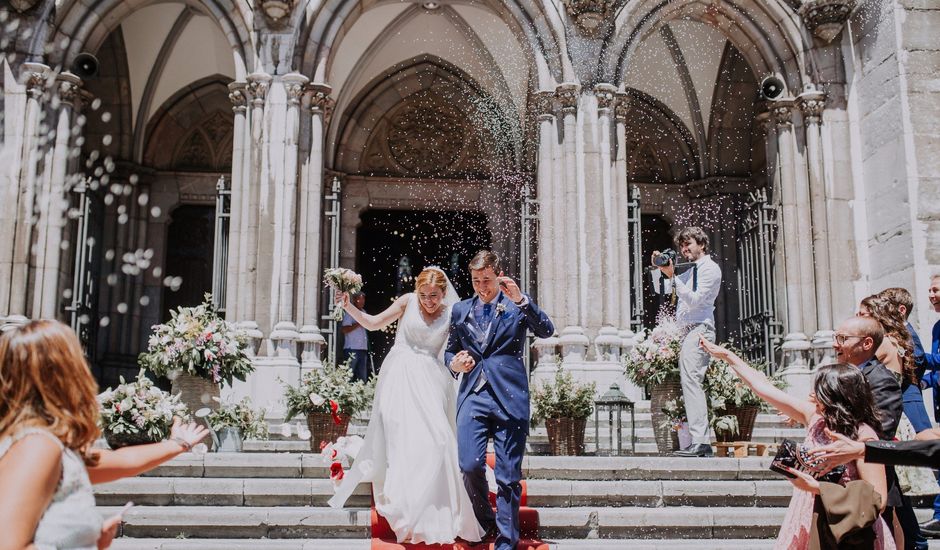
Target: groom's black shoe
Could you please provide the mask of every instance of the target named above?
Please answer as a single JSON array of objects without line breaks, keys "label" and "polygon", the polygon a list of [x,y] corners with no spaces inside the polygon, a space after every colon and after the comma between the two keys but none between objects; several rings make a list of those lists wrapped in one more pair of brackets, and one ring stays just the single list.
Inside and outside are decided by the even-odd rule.
[{"label": "groom's black shoe", "polygon": [[710,444],[694,444],[694,443],[685,448],[674,452],[673,451],[673,456],[682,457],[711,457],[715,455]]}]

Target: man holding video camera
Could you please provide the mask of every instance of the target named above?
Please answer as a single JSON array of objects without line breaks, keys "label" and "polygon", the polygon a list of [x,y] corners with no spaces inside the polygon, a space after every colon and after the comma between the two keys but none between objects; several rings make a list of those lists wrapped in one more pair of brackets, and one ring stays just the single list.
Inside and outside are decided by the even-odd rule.
[{"label": "man holding video camera", "polygon": [[699,338],[703,336],[710,341],[715,341],[714,304],[721,287],[721,269],[708,254],[709,238],[700,227],[686,227],[677,234],[674,241],[681,254],[690,264],[684,264],[687,269],[676,275],[676,252],[670,249],[663,252],[655,251],[652,257],[653,264],[670,282],[669,291],[674,293],[677,300],[676,318],[678,323],[687,327],[689,331],[683,341],[679,361],[682,389],[692,442],[688,447],[676,451],[673,455],[687,457],[704,457],[713,455],[708,434],[708,418],[706,397],[702,385],[710,357],[699,345]]}]

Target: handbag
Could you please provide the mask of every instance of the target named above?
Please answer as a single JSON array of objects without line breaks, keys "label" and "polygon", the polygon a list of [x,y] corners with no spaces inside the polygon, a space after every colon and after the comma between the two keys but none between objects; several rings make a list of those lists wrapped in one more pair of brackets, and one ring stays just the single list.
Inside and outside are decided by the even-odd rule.
[{"label": "handbag", "polygon": [[789,478],[797,477],[786,469],[790,468],[805,472],[820,481],[838,484],[845,470],[845,465],[838,466],[824,474],[818,474],[817,469],[820,464],[820,460],[813,460],[809,458],[808,449],[803,445],[786,438],[779,446],[777,453],[773,459],[769,468],[773,471],[781,474]]}]

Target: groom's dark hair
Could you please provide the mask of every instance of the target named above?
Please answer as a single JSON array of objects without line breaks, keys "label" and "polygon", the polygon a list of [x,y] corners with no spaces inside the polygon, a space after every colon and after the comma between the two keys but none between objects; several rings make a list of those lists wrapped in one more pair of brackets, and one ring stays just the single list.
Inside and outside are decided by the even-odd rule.
[{"label": "groom's dark hair", "polygon": [[478,271],[490,267],[497,275],[500,271],[500,259],[495,253],[489,250],[480,250],[474,255],[469,264],[469,269],[472,271]]}]

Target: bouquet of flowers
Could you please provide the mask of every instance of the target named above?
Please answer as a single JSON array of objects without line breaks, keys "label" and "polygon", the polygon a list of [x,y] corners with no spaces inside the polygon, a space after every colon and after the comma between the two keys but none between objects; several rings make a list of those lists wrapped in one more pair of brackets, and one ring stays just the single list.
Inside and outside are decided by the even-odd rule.
[{"label": "bouquet of flowers", "polygon": [[139,362],[143,367],[160,376],[183,372],[209,380],[215,383],[225,382],[231,386],[233,378],[243,381],[254,369],[248,353],[248,337],[218,315],[211,304],[211,296],[207,294],[204,303],[195,307],[181,307],[171,313],[171,320],[166,323],[152,326],[153,332],[149,339],[147,351],[139,356]]},{"label": "bouquet of flowers", "polygon": [[644,332],[640,334],[640,339],[625,357],[623,363],[626,377],[639,386],[654,384],[659,384],[670,378],[678,378],[679,374],[678,360],[682,342],[687,333],[686,329],[676,321],[674,316],[664,314],[657,317],[657,326],[649,333]]},{"label": "bouquet of flowers", "polygon": [[265,411],[253,409],[249,398],[245,397],[240,403],[223,403],[219,401],[221,406],[207,416],[207,421],[212,430],[217,432],[223,428],[228,427],[236,428],[245,439],[266,439],[268,435],[268,427],[265,421]]},{"label": "bouquet of flowers", "polygon": [[109,388],[97,396],[100,409],[100,425],[110,445],[114,448],[126,445],[161,441],[169,436],[174,416],[187,417],[186,407],[179,402],[179,395],[173,396],[157,387],[145,376],[143,368],[135,381],[127,384],[121,376],[121,384],[114,389]]},{"label": "bouquet of flowers", "polygon": [[[359,292],[363,285],[362,276],[349,269],[343,268],[330,268],[325,270],[324,275],[324,281],[326,285],[338,292],[353,293]],[[342,321],[343,317],[343,308],[339,305],[335,305],[333,313],[333,319],[338,322]]]},{"label": "bouquet of flowers", "polygon": [[305,374],[299,387],[285,386],[286,411],[285,423],[298,415],[308,415],[312,413],[321,413],[330,414],[337,425],[342,422],[340,415],[352,416],[370,407],[374,396],[376,378],[372,378],[367,382],[353,379],[351,367],[348,362],[336,365],[324,361],[323,368],[314,369]]}]

